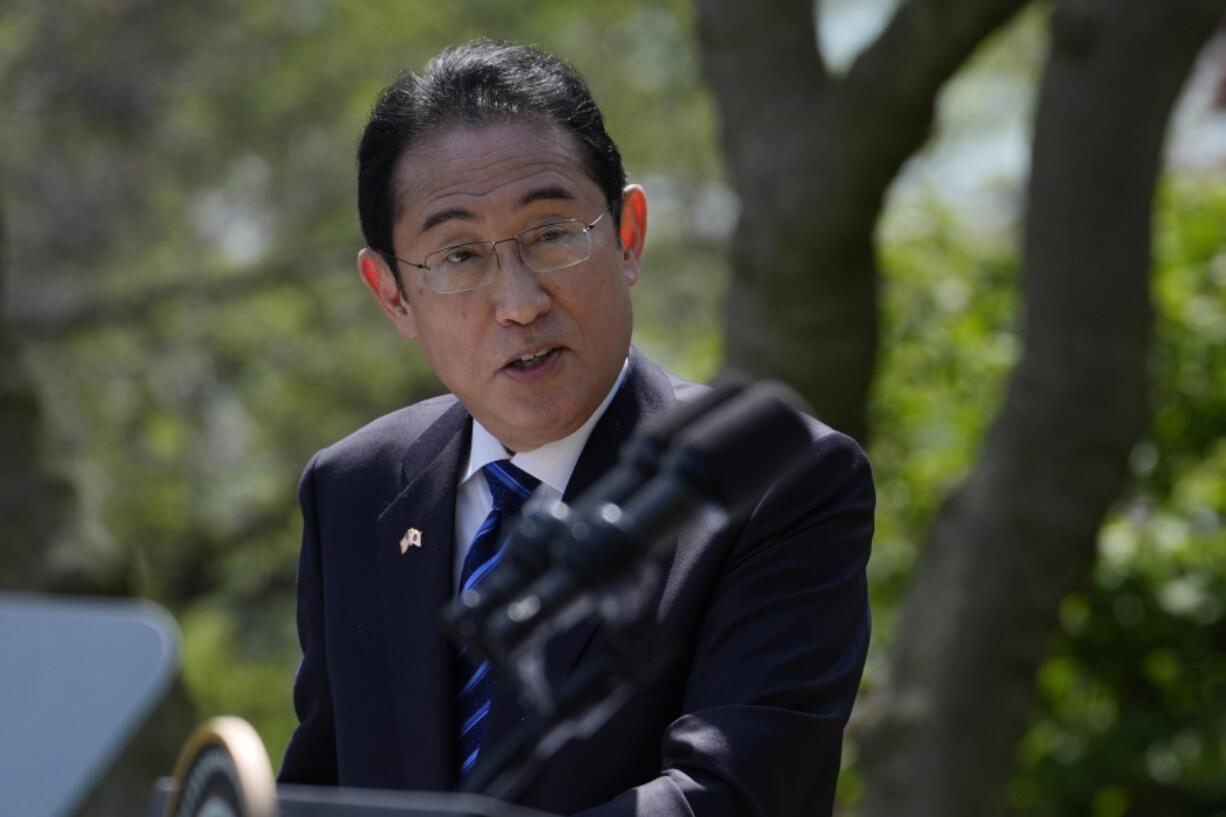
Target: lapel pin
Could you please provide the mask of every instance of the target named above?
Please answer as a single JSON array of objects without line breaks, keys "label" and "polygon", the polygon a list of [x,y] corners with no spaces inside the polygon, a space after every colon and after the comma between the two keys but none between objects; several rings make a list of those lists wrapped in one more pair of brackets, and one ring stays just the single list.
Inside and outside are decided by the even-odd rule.
[{"label": "lapel pin", "polygon": [[421,548],[422,544],[422,535],[420,531],[415,528],[409,528],[399,542],[400,549],[402,554],[406,553],[409,547]]}]

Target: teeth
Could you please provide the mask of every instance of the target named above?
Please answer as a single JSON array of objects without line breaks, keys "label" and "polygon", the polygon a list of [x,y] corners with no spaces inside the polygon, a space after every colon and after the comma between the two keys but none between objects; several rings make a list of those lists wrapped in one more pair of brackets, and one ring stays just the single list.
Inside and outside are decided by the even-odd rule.
[{"label": "teeth", "polygon": [[552,351],[552,349],[546,349],[534,354],[526,354],[515,360],[513,365],[523,368],[529,367],[542,359]]}]

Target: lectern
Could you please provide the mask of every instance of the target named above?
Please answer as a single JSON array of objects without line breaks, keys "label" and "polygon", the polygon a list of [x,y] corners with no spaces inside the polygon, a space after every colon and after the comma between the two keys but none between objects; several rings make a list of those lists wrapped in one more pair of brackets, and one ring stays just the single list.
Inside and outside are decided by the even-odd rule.
[{"label": "lectern", "polygon": [[[512,805],[483,796],[473,795],[316,787],[295,785],[279,785],[277,789],[278,817],[554,817],[543,812]],[[157,783],[146,817],[163,817],[174,782],[164,778]],[[204,817],[208,812],[199,812],[200,817]]]},{"label": "lectern", "polygon": [[263,744],[253,727],[237,717],[221,717],[203,724],[187,741],[175,767],[174,778],[157,781],[146,817],[550,817],[541,812],[516,806],[489,797],[467,794],[427,793],[289,785],[275,786],[271,765]]},{"label": "lectern", "polygon": [[178,632],[173,620],[162,608],[144,601],[43,596],[0,592],[0,815],[27,817],[63,817],[73,812],[168,689],[178,665]]}]

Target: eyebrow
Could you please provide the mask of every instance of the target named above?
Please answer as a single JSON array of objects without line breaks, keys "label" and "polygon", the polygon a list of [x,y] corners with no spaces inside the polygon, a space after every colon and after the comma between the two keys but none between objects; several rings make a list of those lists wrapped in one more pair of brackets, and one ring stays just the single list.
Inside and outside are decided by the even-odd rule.
[{"label": "eyebrow", "polygon": [[[555,186],[549,186],[532,190],[522,196],[517,203],[517,207],[524,207],[537,201],[548,200],[562,200],[567,201],[574,200],[574,195],[563,187]],[[430,214],[423,222],[419,232],[425,232],[442,223],[452,220],[474,220],[475,216],[473,212],[465,208],[453,208]]]},{"label": "eyebrow", "polygon": [[522,197],[519,202],[519,206],[522,207],[540,200],[574,200],[574,195],[569,191],[561,187],[553,186],[549,187],[541,188],[529,192]]},{"label": "eyebrow", "polygon": [[423,222],[419,232],[423,233],[440,224],[450,220],[472,220],[475,218],[472,212],[463,208],[453,208],[434,213],[428,216]]}]

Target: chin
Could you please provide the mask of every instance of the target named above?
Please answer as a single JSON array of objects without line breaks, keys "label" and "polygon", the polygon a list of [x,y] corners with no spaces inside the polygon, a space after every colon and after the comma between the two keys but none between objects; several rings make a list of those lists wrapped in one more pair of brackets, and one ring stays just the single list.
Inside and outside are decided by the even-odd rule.
[{"label": "chin", "polygon": [[521,423],[510,426],[511,432],[508,437],[518,442],[520,447],[512,447],[517,451],[526,451],[536,448],[563,438],[575,430],[583,422],[565,421],[559,418],[553,420],[537,418],[533,421],[528,423]]}]

